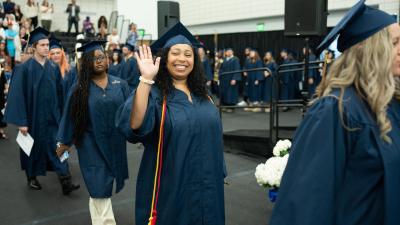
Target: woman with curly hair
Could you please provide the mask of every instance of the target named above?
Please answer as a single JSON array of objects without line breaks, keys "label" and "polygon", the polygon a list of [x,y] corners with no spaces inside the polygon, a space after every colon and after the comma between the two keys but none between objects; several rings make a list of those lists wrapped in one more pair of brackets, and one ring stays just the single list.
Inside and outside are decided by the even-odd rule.
[{"label": "woman with curly hair", "polygon": [[141,142],[145,147],[137,180],[135,216],[137,225],[145,225],[151,220],[151,224],[167,225],[184,224],[208,224],[223,225],[225,220],[224,207],[224,170],[222,132],[222,126],[218,111],[207,94],[206,80],[203,72],[202,65],[195,47],[198,43],[182,24],[178,23],[151,46],[153,51],[160,50],[159,55],[154,62],[150,48],[145,46],[139,48],[139,52],[136,56],[141,74],[140,82],[136,91],[119,111],[116,119],[118,128],[127,136],[129,141],[134,143]]},{"label": "woman with curly hair", "polygon": [[326,78],[317,89],[318,95],[296,132],[287,166],[283,176],[276,204],[273,211],[270,225],[298,225],[315,224],[334,225],[338,224],[391,225],[400,224],[400,216],[398,212],[400,205],[400,180],[399,167],[400,163],[399,132],[390,132],[394,126],[387,109],[395,90],[395,84],[393,76],[395,64],[400,67],[399,57],[395,60],[394,54],[399,52],[400,27],[392,16],[384,12],[365,5],[363,0],[355,5],[319,46],[319,50],[325,49],[340,34],[338,41],[338,50],[343,53],[331,66]]},{"label": "woman with curly hair", "polygon": [[93,225],[108,224],[115,224],[114,216],[111,204],[111,197],[113,192],[114,182],[115,184],[115,193],[121,191],[124,186],[124,182],[128,177],[127,157],[126,150],[126,139],[116,129],[114,122],[115,115],[119,106],[123,104],[128,97],[129,93],[129,88],[126,82],[116,77],[107,74],[108,61],[104,50],[102,46],[106,41],[92,41],[77,49],[83,52],[80,64],[79,74],[77,83],[69,93],[65,109],[61,120],[57,139],[59,142],[57,149],[58,156],[61,156],[71,145],[75,145],[78,153],[80,168],[88,191],[90,196],[89,207]]}]

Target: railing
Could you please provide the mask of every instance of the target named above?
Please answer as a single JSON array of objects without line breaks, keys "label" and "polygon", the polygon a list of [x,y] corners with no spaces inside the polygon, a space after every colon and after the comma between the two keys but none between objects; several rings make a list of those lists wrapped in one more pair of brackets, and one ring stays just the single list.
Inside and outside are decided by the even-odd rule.
[{"label": "railing", "polygon": [[[264,67],[253,69],[248,69],[226,72],[219,74],[222,76],[238,73],[260,71],[269,71],[271,75],[272,81],[272,87],[270,91],[271,96],[271,100],[268,105],[248,106],[226,106],[221,104],[221,98],[222,90],[220,83],[218,88],[219,92],[219,104],[218,106],[220,114],[222,118],[222,109],[259,108],[265,109],[266,108],[270,108],[270,113],[267,115],[270,122],[269,125],[269,133],[268,135],[273,144],[279,139],[279,109],[285,107],[290,107],[303,108],[303,112],[305,112],[309,101],[307,96],[308,92],[304,91],[304,87],[301,91],[303,97],[302,99],[284,100],[279,100],[280,96],[281,88],[279,82],[282,74],[290,72],[295,72],[300,71],[305,72],[305,68],[308,68],[308,70],[316,69],[320,69],[319,64],[324,62],[322,61],[312,61],[307,65],[303,62],[297,63],[285,64],[278,66],[276,74],[272,73],[272,72],[268,67]],[[272,134],[275,129],[275,136]],[[317,66],[308,66],[310,65],[319,65]],[[306,76],[305,80],[306,82],[308,78]],[[293,67],[299,67],[297,68],[291,68]],[[301,72],[301,77],[303,74]]]}]

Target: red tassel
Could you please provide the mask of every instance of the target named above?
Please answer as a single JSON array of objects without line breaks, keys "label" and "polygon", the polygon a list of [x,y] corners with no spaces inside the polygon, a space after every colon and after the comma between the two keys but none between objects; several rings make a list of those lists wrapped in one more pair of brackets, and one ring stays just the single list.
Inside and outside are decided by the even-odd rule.
[{"label": "red tassel", "polygon": [[149,222],[148,225],[156,225],[157,217],[157,211],[155,210],[153,210],[153,214],[152,217],[149,218]]}]

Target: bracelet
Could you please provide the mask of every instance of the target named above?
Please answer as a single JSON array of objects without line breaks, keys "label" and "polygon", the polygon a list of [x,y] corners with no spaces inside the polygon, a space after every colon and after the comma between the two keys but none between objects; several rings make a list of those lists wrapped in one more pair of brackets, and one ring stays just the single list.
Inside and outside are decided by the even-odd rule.
[{"label": "bracelet", "polygon": [[140,76],[139,79],[141,81],[147,84],[152,85],[156,82],[154,80],[150,80],[143,78],[145,77]]}]

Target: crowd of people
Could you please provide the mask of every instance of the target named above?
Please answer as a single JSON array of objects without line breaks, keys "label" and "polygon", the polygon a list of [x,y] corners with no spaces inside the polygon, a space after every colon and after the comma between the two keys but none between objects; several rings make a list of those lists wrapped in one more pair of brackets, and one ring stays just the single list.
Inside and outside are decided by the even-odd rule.
[{"label": "crowd of people", "polygon": [[[392,17],[384,12],[367,6],[361,0],[331,32],[321,44],[318,50],[326,50],[321,70],[310,68],[306,77],[302,70],[282,73],[277,82],[281,91],[278,97],[273,90],[278,66],[272,51],[266,51],[262,58],[256,49],[247,47],[242,64],[231,48],[218,51],[213,58],[194,36],[179,22],[150,46],[137,46],[136,24],[132,24],[126,42],[122,42],[116,30],[101,40],[82,41],[75,64],[70,62],[60,41],[35,22],[33,13],[27,13],[34,28],[26,41],[27,49],[15,65],[11,59],[16,58],[12,45],[21,32],[14,29],[18,22],[8,24],[4,33],[6,42],[0,44],[0,54],[11,58],[2,60],[0,78],[0,138],[7,139],[4,128],[8,123],[14,124],[23,136],[30,135],[35,141],[29,156],[21,149],[21,166],[25,173],[28,187],[33,190],[43,189],[37,176],[45,176],[49,168],[57,173],[63,195],[69,195],[81,187],[73,182],[67,160],[59,160],[76,147],[80,168],[89,196],[89,209],[93,225],[116,224],[111,201],[112,195],[121,191],[128,176],[126,141],[143,144],[145,148],[137,178],[135,206],[135,224],[208,224],[223,225],[225,221],[224,181],[227,174],[223,153],[222,122],[212,94],[219,95],[221,105],[250,105],[245,111],[262,112],[257,106],[268,103],[273,99],[289,100],[297,98],[306,90],[308,99],[317,96],[295,135],[288,163],[271,220],[272,225],[305,224],[359,224],[361,220],[367,224],[400,224],[400,218],[396,210],[400,207],[400,178],[397,172],[400,160],[399,147],[399,121],[400,27]],[[297,55],[289,49],[281,49],[280,55],[283,65],[297,63]],[[73,0],[66,10],[69,14],[69,31],[79,15],[79,8]],[[343,53],[336,61],[333,51],[326,48],[340,34],[337,48]],[[107,29],[107,19],[101,17],[97,28],[102,36]],[[96,30],[87,17],[83,32],[88,36]],[[314,62],[319,58],[310,49],[304,48],[302,54]],[[11,11],[4,20],[15,20],[16,15]],[[4,10],[10,12],[10,1],[5,1]],[[29,0],[29,8],[36,4]],[[377,20],[369,21],[371,14]],[[250,70],[242,73],[241,69]]]}]

